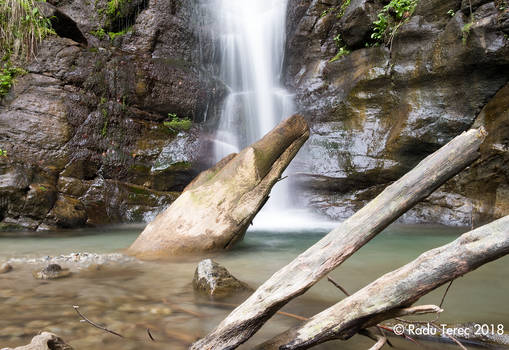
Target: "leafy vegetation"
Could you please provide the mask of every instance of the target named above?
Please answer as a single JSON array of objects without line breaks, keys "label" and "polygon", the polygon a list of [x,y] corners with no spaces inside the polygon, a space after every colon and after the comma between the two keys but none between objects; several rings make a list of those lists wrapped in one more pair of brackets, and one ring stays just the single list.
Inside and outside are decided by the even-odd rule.
[{"label": "leafy vegetation", "polygon": [[0,47],[2,47],[5,53],[3,60],[5,61],[10,58],[27,60],[35,56],[37,44],[46,36],[54,33],[51,27],[50,19],[43,17],[36,5],[36,1],[32,0],[0,0]]},{"label": "leafy vegetation", "polygon": [[330,13],[332,12],[336,12],[337,10],[336,17],[339,19],[343,16],[347,8],[350,4],[351,0],[344,0],[342,4],[339,8],[339,10],[336,6],[332,7],[329,8],[323,11],[322,12],[320,17],[324,17]]},{"label": "leafy vegetation", "polygon": [[447,13],[450,17],[454,17],[455,15],[455,11],[451,9],[449,9]]},{"label": "leafy vegetation", "polygon": [[47,36],[54,33],[51,27],[51,23],[49,18],[45,18],[40,12],[34,0],[0,0],[0,46],[3,52],[0,63],[0,98],[8,93],[14,82],[15,76],[24,74],[27,72],[18,66],[14,66],[12,62],[16,62],[20,65],[34,57],[38,43]]},{"label": "leafy vegetation", "polygon": [[5,66],[0,70],[0,98],[7,94],[12,86],[17,75],[21,75],[26,74],[25,70],[18,67],[12,67],[9,61],[3,65]]},{"label": "leafy vegetation", "polygon": [[170,120],[163,122],[163,125],[168,128],[175,132],[180,131],[188,131],[192,126],[192,121],[188,118],[180,118],[174,113],[168,113],[168,117]]},{"label": "leafy vegetation", "polygon": [[95,31],[93,31],[89,32],[100,40],[104,39],[104,38],[106,35],[106,33],[104,29],[103,28],[99,28],[99,29]]},{"label": "leafy vegetation", "polygon": [[130,27],[124,29],[119,32],[108,32],[108,35],[111,41],[112,41],[116,38],[120,36],[124,35],[128,32],[132,30],[132,27]]},{"label": "leafy vegetation", "polygon": [[342,39],[340,34],[339,34],[334,37],[334,40],[338,48],[338,53],[337,51],[336,55],[329,61],[332,62],[336,61],[342,57],[351,53],[351,52],[344,43]]},{"label": "leafy vegetation", "polygon": [[472,17],[470,21],[471,22],[466,23],[462,28],[462,42],[465,46],[466,45],[470,32],[471,28],[474,23],[474,21]]},{"label": "leafy vegetation", "polygon": [[385,42],[383,41],[391,42],[397,31],[402,25],[408,21],[416,7],[418,0],[391,0],[378,14],[378,20],[373,22],[374,28],[371,38],[379,42]]},{"label": "leafy vegetation", "polygon": [[7,157],[7,151],[0,148],[0,156],[3,157]]}]

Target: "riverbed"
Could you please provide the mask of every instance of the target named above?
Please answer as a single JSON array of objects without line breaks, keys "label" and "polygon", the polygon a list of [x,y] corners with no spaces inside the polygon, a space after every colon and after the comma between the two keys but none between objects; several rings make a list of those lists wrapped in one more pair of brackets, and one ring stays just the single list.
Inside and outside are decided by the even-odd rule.
[{"label": "riverbed", "polygon": [[[189,344],[214,328],[246,295],[230,299],[212,300],[194,294],[191,283],[198,258],[189,258],[166,262],[142,262],[119,255],[137,236],[144,227],[138,225],[88,229],[57,233],[31,234],[5,233],[0,236],[0,263],[10,260],[15,270],[0,276],[0,346],[19,346],[27,343],[41,330],[53,331],[77,349],[186,349]],[[395,226],[390,227],[370,242],[330,275],[351,294],[378,277],[416,258],[420,253],[451,241],[465,230],[439,226]],[[509,288],[509,258],[505,257],[480,268],[454,282],[446,298],[440,322],[455,324],[473,322],[509,326],[509,309],[507,305],[507,292]],[[284,232],[253,230],[247,233],[244,241],[231,251],[211,256],[238,278],[255,288],[297,255],[322,237],[328,231],[307,229]],[[344,298],[341,292],[326,281],[321,281],[303,296],[291,302],[282,310],[301,316],[308,317]],[[254,338],[240,348],[246,349],[298,323],[295,318],[277,314]],[[73,273],[70,278],[42,282],[33,278],[32,273],[56,257],[63,267],[69,267]],[[321,345],[316,349],[368,349],[374,342],[361,336],[355,336],[346,342],[338,341]],[[90,319],[124,335],[126,340],[81,322],[72,305],[79,305],[80,311]],[[421,299],[420,304],[439,304],[445,290],[444,286]],[[422,347],[401,339],[392,338],[398,349],[422,349]],[[440,344],[425,343],[427,349],[455,349],[459,347]],[[101,258],[95,261],[82,254],[69,255],[78,252]],[[148,328],[156,342],[150,341],[147,332]]]}]

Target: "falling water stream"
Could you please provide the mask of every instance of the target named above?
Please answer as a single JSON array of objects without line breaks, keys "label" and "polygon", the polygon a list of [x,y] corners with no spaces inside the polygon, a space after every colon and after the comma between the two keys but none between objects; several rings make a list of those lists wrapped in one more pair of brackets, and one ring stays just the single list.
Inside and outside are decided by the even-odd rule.
[{"label": "falling water stream", "polygon": [[[293,95],[282,86],[281,81],[285,45],[286,15],[287,0],[217,0],[212,2],[212,9],[218,25],[220,64],[219,77],[226,85],[229,91],[222,108],[219,125],[216,133],[214,154],[217,161],[229,154],[238,151],[261,138],[281,121],[295,112]],[[267,229],[279,231],[288,231],[296,228],[321,229],[334,226],[322,218],[314,215],[304,209],[294,205],[292,198],[292,189],[287,179],[276,184],[265,207],[257,216],[251,229]]]}]

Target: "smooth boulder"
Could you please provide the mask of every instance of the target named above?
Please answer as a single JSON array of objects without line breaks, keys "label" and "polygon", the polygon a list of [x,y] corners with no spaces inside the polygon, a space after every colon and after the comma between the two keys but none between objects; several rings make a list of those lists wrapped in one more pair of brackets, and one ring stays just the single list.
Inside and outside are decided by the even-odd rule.
[{"label": "smooth boulder", "polygon": [[200,262],[196,268],[193,280],[193,287],[198,293],[213,297],[224,297],[234,295],[234,294],[252,290],[247,284],[234,277],[227,269],[211,259],[205,259]]},{"label": "smooth boulder", "polygon": [[156,217],[145,229],[128,250],[128,254],[144,259],[155,259],[184,254],[224,250],[229,248],[236,242],[242,239],[252,220],[268,199],[270,191],[285,169],[309,136],[309,128],[303,116],[295,115],[284,121],[258,141],[242,150],[240,153],[227,156],[213,167],[199,174],[184,190],[178,199],[167,209]]}]

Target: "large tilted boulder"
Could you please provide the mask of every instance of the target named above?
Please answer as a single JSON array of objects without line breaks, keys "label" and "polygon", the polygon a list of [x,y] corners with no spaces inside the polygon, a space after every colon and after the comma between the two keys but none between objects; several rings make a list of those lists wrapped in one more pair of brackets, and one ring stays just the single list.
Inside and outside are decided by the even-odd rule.
[{"label": "large tilted boulder", "polygon": [[282,122],[260,140],[244,149],[240,153],[227,156],[210,169],[199,174],[184,190],[180,197],[166,210],[159,215],[145,229],[127,252],[140,258],[153,259],[188,253],[195,253],[227,249],[243,237],[246,230],[255,216],[267,200],[271,189],[278,180],[285,169],[309,136],[308,126],[304,118],[296,114]]},{"label": "large tilted boulder", "polygon": [[30,344],[23,346],[17,347],[13,349],[9,348],[3,350],[74,350],[71,346],[67,344],[60,338],[54,334],[48,332],[44,332],[39,335],[35,336],[32,340]]}]

